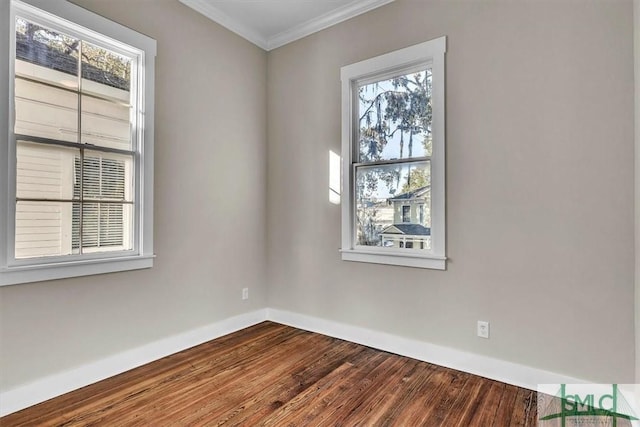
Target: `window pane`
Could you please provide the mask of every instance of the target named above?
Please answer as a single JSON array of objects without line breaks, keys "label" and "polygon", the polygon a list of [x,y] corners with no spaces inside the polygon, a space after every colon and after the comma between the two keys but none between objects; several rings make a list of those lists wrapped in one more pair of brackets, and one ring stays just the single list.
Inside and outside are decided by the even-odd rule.
[{"label": "window pane", "polygon": [[356,167],[356,241],[358,246],[373,246],[419,250],[431,249],[430,228],[431,224],[430,207],[430,163],[427,161],[404,164],[380,166]]},{"label": "window pane", "polygon": [[430,156],[432,149],[431,126],[432,117],[431,98],[432,75],[430,68],[423,71],[401,75],[388,79],[360,86],[358,90],[358,107],[359,151],[358,162],[363,163],[384,160]]},{"label": "window pane", "polygon": [[21,141],[17,142],[16,196],[21,199],[49,199],[56,200],[72,198],[74,189],[74,160],[79,154],[79,150],[64,147]]},{"label": "window pane", "polygon": [[402,221],[403,223],[407,223],[411,222],[411,206],[407,205],[403,205],[402,208]]},{"label": "window pane", "polygon": [[37,82],[16,78],[15,85],[15,111],[16,115],[14,133],[19,134],[72,142],[77,142],[78,116],[77,117],[78,98],[77,94],[60,88]]},{"label": "window pane", "polygon": [[[30,71],[28,75],[37,79],[53,83],[59,83],[66,87],[77,88],[78,60],[78,50],[79,40],[60,32],[54,31],[22,18],[18,17],[16,21],[16,71],[26,69]],[[38,67],[29,67],[24,64],[17,65],[22,62],[28,63]],[[55,71],[60,73],[51,73]]]},{"label": "window pane", "polygon": [[[82,142],[99,146],[119,149],[124,150],[131,150],[131,138],[130,107],[127,103],[95,96],[82,94]],[[113,89],[106,86],[101,86],[107,91],[112,91]]]},{"label": "window pane", "polygon": [[16,203],[16,218],[15,255],[16,259],[67,255],[71,254],[71,224],[72,208],[71,203],[55,202],[25,202],[21,201]]},{"label": "window pane", "polygon": [[[82,40],[82,78],[91,82],[121,90],[128,94],[130,90],[131,70],[131,58],[121,55]],[[90,91],[91,86],[84,87],[86,80],[83,84],[83,91]],[[129,100],[128,96],[125,100]]]},{"label": "window pane", "polygon": [[67,141],[77,142],[78,116],[78,96],[76,92],[78,83],[77,73],[78,69],[77,51],[78,41],[66,35],[48,29],[17,17],[16,22],[15,100],[16,121],[14,129],[15,133]]},{"label": "window pane", "polygon": [[132,63],[131,59],[83,41],[82,50],[82,142],[102,146],[127,150],[131,150],[131,101],[130,90]]},{"label": "window pane", "polygon": [[[73,208],[73,248],[78,249],[80,245],[80,239],[82,239],[82,253],[88,253],[132,249],[132,205],[111,203],[84,203],[81,208],[79,203]],[[82,218],[79,217],[82,209]],[[82,229],[79,228],[82,223]]]},{"label": "window pane", "polygon": [[[83,182],[83,198],[96,200],[96,199],[116,201],[133,201],[133,181],[132,177],[133,157],[131,156],[108,153],[102,153],[94,151],[86,150],[84,155]],[[77,172],[79,175],[79,158],[76,163]]]}]

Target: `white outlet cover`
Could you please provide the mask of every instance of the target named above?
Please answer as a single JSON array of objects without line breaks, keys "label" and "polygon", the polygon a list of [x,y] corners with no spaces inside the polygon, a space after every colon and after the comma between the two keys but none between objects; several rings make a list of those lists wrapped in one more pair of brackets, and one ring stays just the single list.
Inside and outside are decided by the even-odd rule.
[{"label": "white outlet cover", "polygon": [[482,338],[489,338],[489,334],[490,330],[489,322],[485,321],[478,321],[477,324],[477,335]]}]

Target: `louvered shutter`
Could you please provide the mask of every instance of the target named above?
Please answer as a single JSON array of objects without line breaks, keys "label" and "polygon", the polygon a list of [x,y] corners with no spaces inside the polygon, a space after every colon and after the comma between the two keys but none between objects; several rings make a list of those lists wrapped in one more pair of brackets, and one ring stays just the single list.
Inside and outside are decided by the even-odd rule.
[{"label": "louvered shutter", "polygon": [[[124,239],[124,210],[122,204],[112,203],[104,203],[85,202],[81,203],[74,203],[73,212],[73,248],[77,249],[80,245],[80,217],[82,216],[82,248],[91,248],[122,246]],[[86,156],[84,160],[84,166],[81,172],[79,157],[75,161],[75,181],[74,196],[79,197],[80,193],[80,180],[82,175],[82,190],[84,199],[124,200],[125,192],[125,168],[124,161],[98,157],[92,157]]]}]

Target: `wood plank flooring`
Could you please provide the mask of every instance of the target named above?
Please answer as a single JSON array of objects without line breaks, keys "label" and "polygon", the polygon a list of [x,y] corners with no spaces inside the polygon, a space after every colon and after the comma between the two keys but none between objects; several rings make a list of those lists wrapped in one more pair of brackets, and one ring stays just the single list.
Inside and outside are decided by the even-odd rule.
[{"label": "wood plank flooring", "polygon": [[167,357],[160,360],[1,418],[0,426],[210,426],[448,426],[536,426],[536,394],[532,391],[333,338],[269,322],[257,325]]}]

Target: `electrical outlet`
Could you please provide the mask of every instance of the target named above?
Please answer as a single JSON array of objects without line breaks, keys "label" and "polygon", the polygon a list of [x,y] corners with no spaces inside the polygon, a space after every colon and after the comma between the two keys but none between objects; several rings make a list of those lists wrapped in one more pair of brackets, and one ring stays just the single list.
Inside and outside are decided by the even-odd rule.
[{"label": "electrical outlet", "polygon": [[246,300],[249,299],[249,288],[243,288],[242,291],[242,300]]},{"label": "electrical outlet", "polygon": [[490,332],[489,322],[485,321],[478,321],[477,324],[477,336],[479,337],[488,339],[489,337],[489,330]]}]

